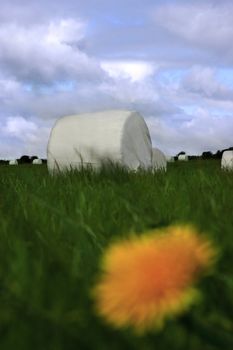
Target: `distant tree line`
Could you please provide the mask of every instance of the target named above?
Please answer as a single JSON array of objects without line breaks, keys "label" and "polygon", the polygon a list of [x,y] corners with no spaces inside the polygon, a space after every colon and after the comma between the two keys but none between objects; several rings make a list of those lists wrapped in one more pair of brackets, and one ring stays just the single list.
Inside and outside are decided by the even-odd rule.
[{"label": "distant tree line", "polygon": [[202,158],[205,159],[221,159],[222,157],[223,152],[229,150],[233,150],[233,147],[229,147],[229,148],[221,150],[222,151],[218,150],[214,155],[212,152],[208,151],[202,153]]},{"label": "distant tree line", "polygon": [[[229,148],[221,150],[219,150],[215,153],[213,153],[210,151],[205,151],[201,154],[203,155],[188,155],[189,160],[205,159],[221,159],[222,157],[223,152],[227,150],[233,150],[233,147],[229,147]],[[39,158],[36,156],[32,156],[24,155],[17,159],[19,165],[20,164],[32,164],[33,160]],[[0,158],[0,165],[8,164],[9,162],[9,160],[1,160]],[[178,156],[182,154],[187,154],[183,151],[181,151],[175,156],[174,157],[175,160],[178,160]],[[47,163],[47,159],[42,159],[42,163],[45,164]]]},{"label": "distant tree line", "polygon": [[[21,156],[18,160],[17,158],[18,164],[32,164],[32,163],[34,159],[38,159],[38,157],[36,156],[32,156],[25,155]],[[0,165],[3,164],[1,165],[8,164],[9,162],[9,160],[1,160],[0,158]],[[42,163],[47,163],[47,159],[42,159]]]},{"label": "distant tree line", "polygon": [[[200,155],[188,155],[189,160],[202,159],[206,160],[209,159],[221,159],[222,157],[223,152],[229,150],[233,150],[233,147],[229,147],[229,148],[221,150],[219,150],[215,153],[214,153],[210,151],[205,151]],[[183,154],[187,154],[183,151],[181,151],[173,158],[176,160],[178,160],[179,155]]]}]

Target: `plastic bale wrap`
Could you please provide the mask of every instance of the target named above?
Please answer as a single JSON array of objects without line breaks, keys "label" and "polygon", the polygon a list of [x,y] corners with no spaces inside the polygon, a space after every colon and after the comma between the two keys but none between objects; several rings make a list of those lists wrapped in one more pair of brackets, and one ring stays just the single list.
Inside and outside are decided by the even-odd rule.
[{"label": "plastic bale wrap", "polygon": [[224,170],[229,170],[233,171],[233,151],[229,151],[231,150],[227,151],[224,151],[222,155],[221,164],[221,168]]},{"label": "plastic bale wrap", "polygon": [[47,165],[50,173],[91,166],[98,169],[104,162],[109,161],[120,165],[126,167],[131,170],[136,170],[140,168],[147,169],[152,167],[152,146],[149,131],[145,122],[141,115],[135,111],[121,110],[111,110],[99,112],[76,115],[66,116],[58,120],[55,124],[51,132],[47,148]]},{"label": "plastic bale wrap", "polygon": [[162,151],[156,148],[153,148],[152,151],[152,167],[153,171],[161,171],[159,170],[166,171],[167,169],[167,162],[166,157]]},{"label": "plastic bale wrap", "polygon": [[18,162],[15,158],[14,160],[10,160],[9,163],[9,165],[18,165]]},{"label": "plastic bale wrap", "polygon": [[32,162],[32,164],[37,165],[41,165],[42,163],[42,159],[34,159]]},{"label": "plastic bale wrap", "polygon": [[188,161],[188,155],[184,154],[182,154],[178,156],[178,160],[181,161]]}]

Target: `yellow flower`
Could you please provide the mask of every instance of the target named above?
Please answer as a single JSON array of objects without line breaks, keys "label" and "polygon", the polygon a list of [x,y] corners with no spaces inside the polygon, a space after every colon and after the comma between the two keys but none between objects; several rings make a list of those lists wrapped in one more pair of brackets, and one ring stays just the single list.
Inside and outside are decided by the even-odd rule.
[{"label": "yellow flower", "polygon": [[198,235],[197,231],[191,226],[171,226],[164,230],[157,230],[151,231],[139,237],[133,237],[113,244],[107,249],[102,262],[102,273],[99,281],[95,287],[93,293],[96,303],[97,312],[115,327],[132,326],[137,332],[141,333],[149,329],[160,328],[166,319],[185,311],[199,296],[198,292],[193,285],[200,273],[211,264],[215,255],[215,251],[209,241],[202,236]]}]

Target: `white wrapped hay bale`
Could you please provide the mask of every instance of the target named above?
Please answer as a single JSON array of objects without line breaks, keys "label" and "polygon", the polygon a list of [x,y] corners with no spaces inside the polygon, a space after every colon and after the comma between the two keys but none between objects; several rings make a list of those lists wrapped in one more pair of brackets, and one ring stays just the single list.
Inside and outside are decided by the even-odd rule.
[{"label": "white wrapped hay bale", "polygon": [[18,163],[17,159],[14,159],[9,161],[9,165],[18,165]]},{"label": "white wrapped hay bale", "polygon": [[41,165],[42,163],[42,159],[33,159],[32,164],[37,165]]},{"label": "white wrapped hay bale", "polygon": [[168,163],[173,162],[175,161],[175,158],[172,156],[167,155],[166,158],[167,162],[170,162]]},{"label": "white wrapped hay bale", "polygon": [[166,171],[167,167],[167,162],[166,157],[162,151],[156,148],[152,148],[152,168],[154,171],[161,170]]},{"label": "white wrapped hay bale", "polygon": [[47,148],[47,163],[49,172],[60,171],[90,165],[95,168],[99,167],[103,161],[111,160],[111,162],[120,164],[132,170],[136,170],[140,167],[145,168],[151,168],[152,162],[152,146],[149,131],[145,122],[141,115],[137,112],[124,110],[110,110],[98,112],[76,115],[66,116],[58,120],[55,124],[51,132]]},{"label": "white wrapped hay bale", "polygon": [[178,160],[181,161],[188,161],[188,155],[184,154],[180,154],[178,157]]},{"label": "white wrapped hay bale", "polygon": [[228,151],[224,151],[222,155],[221,164],[221,168],[224,170],[233,170],[233,151],[231,150],[226,150]]}]

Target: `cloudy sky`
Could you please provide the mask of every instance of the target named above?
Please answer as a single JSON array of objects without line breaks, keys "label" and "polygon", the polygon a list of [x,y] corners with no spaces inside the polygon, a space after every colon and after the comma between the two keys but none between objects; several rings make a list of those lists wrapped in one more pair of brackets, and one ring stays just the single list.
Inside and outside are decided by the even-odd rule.
[{"label": "cloudy sky", "polygon": [[1,0],[0,13],[0,158],[14,158],[26,154],[46,157],[46,149],[50,131],[56,119],[64,115],[109,109],[131,109],[139,111],[145,119],[149,128],[153,144],[168,154],[173,155],[183,150],[191,154],[199,154],[207,150],[216,151],[233,145],[233,2],[229,0],[117,0]]}]

